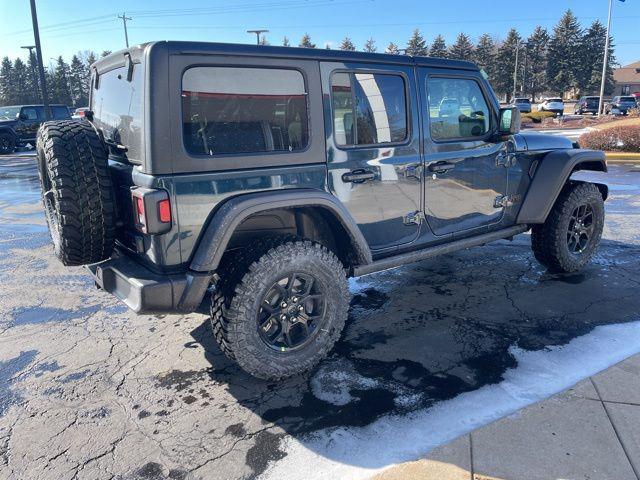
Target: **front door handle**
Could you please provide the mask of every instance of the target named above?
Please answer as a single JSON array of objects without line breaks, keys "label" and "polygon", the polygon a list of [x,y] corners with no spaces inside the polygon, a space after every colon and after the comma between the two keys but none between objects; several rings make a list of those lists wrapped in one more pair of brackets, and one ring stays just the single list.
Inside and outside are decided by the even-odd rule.
[{"label": "front door handle", "polygon": [[348,183],[363,183],[366,181],[373,180],[375,177],[375,173],[369,170],[361,169],[357,169],[350,172],[344,173],[341,178],[342,178],[343,182]]},{"label": "front door handle", "polygon": [[452,163],[444,161],[438,161],[440,162],[431,163],[428,168],[430,172],[437,173],[444,173],[456,167],[454,163]]}]

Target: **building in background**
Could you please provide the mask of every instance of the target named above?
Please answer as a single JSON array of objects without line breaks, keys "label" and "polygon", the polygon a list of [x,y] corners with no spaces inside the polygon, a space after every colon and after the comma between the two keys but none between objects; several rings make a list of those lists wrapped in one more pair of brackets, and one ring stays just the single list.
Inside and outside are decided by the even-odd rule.
[{"label": "building in background", "polygon": [[630,95],[634,93],[640,93],[640,61],[635,62],[614,70],[613,74],[615,83],[615,89],[613,95]]}]

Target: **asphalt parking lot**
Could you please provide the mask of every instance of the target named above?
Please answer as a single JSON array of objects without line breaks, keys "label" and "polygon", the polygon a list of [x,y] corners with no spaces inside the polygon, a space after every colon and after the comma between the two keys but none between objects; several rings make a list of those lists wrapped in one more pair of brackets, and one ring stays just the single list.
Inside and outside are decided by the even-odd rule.
[{"label": "asphalt parking lot", "polygon": [[346,332],[328,358],[310,375],[277,384],[259,381],[243,373],[217,349],[205,315],[153,317],[133,315],[113,297],[96,289],[82,268],[64,268],[53,256],[41,209],[35,161],[27,154],[0,158],[0,478],[15,479],[119,479],[364,478],[391,464],[414,458],[464,432],[552,394],[640,350],[640,277],[640,167],[614,164],[605,179],[611,191],[602,248],[592,264],[578,275],[550,275],[532,259],[528,235],[354,280],[351,284],[353,296]]}]

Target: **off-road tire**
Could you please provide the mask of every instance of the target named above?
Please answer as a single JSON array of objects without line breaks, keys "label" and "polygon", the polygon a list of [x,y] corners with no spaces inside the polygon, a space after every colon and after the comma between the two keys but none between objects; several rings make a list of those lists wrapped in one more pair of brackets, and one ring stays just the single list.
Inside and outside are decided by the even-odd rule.
[{"label": "off-road tire", "polygon": [[109,258],[114,248],[116,224],[115,199],[112,182],[108,169],[108,151],[91,124],[85,121],[65,120],[44,122],[38,132],[36,147],[44,210],[56,255],[66,267],[95,263]]},{"label": "off-road tire", "polygon": [[[584,267],[591,259],[595,253],[600,243],[604,222],[604,203],[602,195],[598,188],[592,183],[569,181],[563,189],[555,203],[544,224],[536,225],[532,228],[531,242],[534,255],[537,260],[550,271],[556,273],[568,273],[577,271]],[[593,211],[593,233],[583,251],[579,254],[571,253],[567,243],[567,234],[571,215],[577,207],[584,204],[590,204]]]},{"label": "off-road tire", "polygon": [[14,136],[6,132],[2,132],[0,135],[0,155],[5,155],[13,153],[15,150],[16,145]]},{"label": "off-road tire", "polygon": [[[250,248],[243,249],[227,256],[220,268],[221,278],[212,297],[211,312],[211,323],[215,337],[222,351],[248,373],[261,379],[278,380],[301,374],[311,369],[327,354],[339,337],[346,321],[349,303],[348,284],[344,267],[335,255],[320,244],[291,237],[263,239],[253,243]],[[276,279],[291,270],[303,271],[316,277],[326,290],[326,316],[324,326],[313,338],[311,342],[299,350],[279,352],[270,348],[259,337],[257,322],[257,314],[264,295]]]}]

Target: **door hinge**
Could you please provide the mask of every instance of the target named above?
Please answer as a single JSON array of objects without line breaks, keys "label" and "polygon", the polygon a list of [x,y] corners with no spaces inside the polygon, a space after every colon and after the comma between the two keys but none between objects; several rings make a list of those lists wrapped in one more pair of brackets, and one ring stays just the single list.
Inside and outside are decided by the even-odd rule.
[{"label": "door hinge", "polygon": [[423,212],[419,211],[413,211],[408,213],[403,217],[403,221],[404,225],[420,225],[423,220],[424,220],[424,216]]},{"label": "door hinge", "polygon": [[520,195],[500,195],[494,198],[494,208],[505,208],[510,207],[514,205],[520,201]]}]

